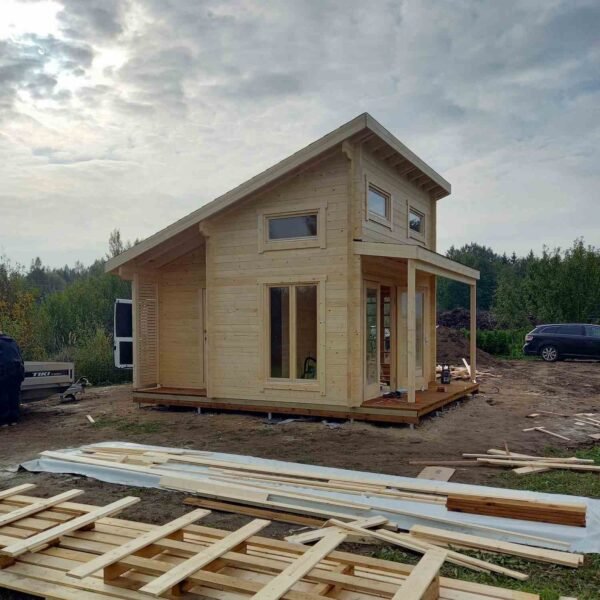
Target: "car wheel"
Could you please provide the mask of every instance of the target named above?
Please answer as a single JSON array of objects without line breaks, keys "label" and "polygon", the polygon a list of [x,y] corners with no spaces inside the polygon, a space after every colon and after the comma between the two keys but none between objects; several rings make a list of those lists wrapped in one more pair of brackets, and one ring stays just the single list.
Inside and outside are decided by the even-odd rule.
[{"label": "car wheel", "polygon": [[544,361],[549,362],[554,362],[559,359],[559,355],[558,351],[556,347],[552,345],[544,345],[540,351],[540,355]]}]

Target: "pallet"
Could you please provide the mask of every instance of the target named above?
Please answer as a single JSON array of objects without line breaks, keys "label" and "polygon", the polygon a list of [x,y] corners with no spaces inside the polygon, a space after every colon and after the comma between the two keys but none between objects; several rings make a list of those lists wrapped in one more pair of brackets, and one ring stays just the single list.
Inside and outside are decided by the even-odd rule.
[{"label": "pallet", "polygon": [[4,492],[0,505],[0,515],[11,515],[25,507],[35,510],[31,515],[20,517],[0,529],[0,555],[9,559],[0,570],[0,586],[52,600],[145,600],[161,596],[229,600],[252,598],[262,600],[321,600],[328,598],[428,600],[451,597],[456,600],[470,600],[481,597],[491,600],[540,600],[538,595],[468,582],[439,576],[439,569],[446,555],[439,552],[427,553],[417,567],[338,551],[347,534],[334,527],[311,547],[256,536],[270,521],[256,519],[232,533],[195,524],[210,511],[196,510],[161,526],[121,519],[111,516],[139,499],[126,498],[102,507],[63,501],[44,509],[39,506],[42,499],[21,495],[22,487]]}]

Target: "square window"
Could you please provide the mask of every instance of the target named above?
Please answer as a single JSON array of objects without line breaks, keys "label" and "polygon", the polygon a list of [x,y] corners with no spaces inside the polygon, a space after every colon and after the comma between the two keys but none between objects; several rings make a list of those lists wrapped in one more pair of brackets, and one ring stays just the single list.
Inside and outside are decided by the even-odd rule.
[{"label": "square window", "polygon": [[391,210],[391,196],[373,185],[369,185],[368,190],[367,205],[369,213],[379,216],[386,220],[391,220],[390,216]]},{"label": "square window", "polygon": [[268,237],[269,241],[307,238],[316,238],[318,234],[318,221],[317,214],[306,214],[302,215],[297,215],[277,217],[268,217]]},{"label": "square window", "polygon": [[410,230],[414,232],[419,234],[424,235],[425,227],[425,218],[423,214],[417,211],[411,207],[409,210],[409,214],[408,221]]}]

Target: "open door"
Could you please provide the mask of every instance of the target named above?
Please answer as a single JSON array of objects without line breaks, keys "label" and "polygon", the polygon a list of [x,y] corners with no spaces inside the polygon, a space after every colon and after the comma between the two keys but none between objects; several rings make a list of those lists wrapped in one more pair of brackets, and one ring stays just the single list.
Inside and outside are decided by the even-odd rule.
[{"label": "open door", "polygon": [[126,299],[116,299],[114,306],[114,363],[117,368],[133,368],[133,340],[132,317],[132,300]]}]

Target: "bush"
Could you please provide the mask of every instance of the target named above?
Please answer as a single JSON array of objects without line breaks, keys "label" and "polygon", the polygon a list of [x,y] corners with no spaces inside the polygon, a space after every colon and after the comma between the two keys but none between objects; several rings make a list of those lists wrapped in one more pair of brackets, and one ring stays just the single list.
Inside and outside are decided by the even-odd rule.
[{"label": "bush", "polygon": [[114,366],[113,353],[113,344],[112,339],[103,328],[98,327],[92,335],[79,341],[77,345],[61,352],[63,359],[68,359],[68,356],[72,356],[71,360],[75,362],[76,377],[86,376],[92,385],[103,385],[130,382],[132,378],[131,370],[123,369],[118,369]]},{"label": "bush", "polygon": [[530,331],[530,328],[525,329],[495,330],[485,331],[477,330],[477,347],[490,354],[512,358],[523,358],[522,347],[524,343],[524,336]]}]

